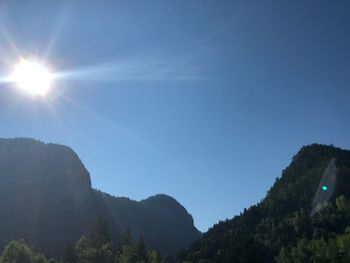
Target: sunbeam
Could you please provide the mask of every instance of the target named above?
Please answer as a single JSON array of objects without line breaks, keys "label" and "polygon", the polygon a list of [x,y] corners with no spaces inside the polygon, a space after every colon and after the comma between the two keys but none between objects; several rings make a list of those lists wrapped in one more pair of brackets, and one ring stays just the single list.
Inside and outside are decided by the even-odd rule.
[{"label": "sunbeam", "polygon": [[90,66],[82,66],[68,70],[61,71],[56,73],[57,78],[85,81],[92,81],[111,82],[127,80],[158,81],[189,80],[199,79],[199,76],[196,69],[187,65],[186,63],[181,63],[181,61],[163,60],[158,60],[145,58],[143,59],[130,59],[122,61],[117,61],[102,63]]},{"label": "sunbeam", "polygon": [[[4,25],[0,25],[0,32],[3,37],[12,50],[12,51],[15,55],[19,57],[21,56],[20,52],[12,38],[9,34],[7,30],[2,26]],[[2,58],[3,60],[3,57]]]},{"label": "sunbeam", "polygon": [[61,7],[61,10],[58,14],[56,18],[56,23],[54,29],[53,29],[51,34],[47,45],[43,55],[44,58],[47,59],[50,57],[52,51],[55,47],[60,36],[64,28],[65,24],[69,23],[68,22],[69,16],[69,6],[68,2],[63,4],[65,5]]}]

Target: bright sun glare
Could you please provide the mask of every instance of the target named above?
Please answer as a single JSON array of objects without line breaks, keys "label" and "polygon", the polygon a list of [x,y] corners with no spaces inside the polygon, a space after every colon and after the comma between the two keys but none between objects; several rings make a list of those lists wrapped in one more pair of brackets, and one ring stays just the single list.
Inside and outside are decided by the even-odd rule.
[{"label": "bright sun glare", "polygon": [[51,85],[52,76],[48,69],[41,64],[37,62],[22,59],[18,64],[14,66],[13,72],[11,76],[12,81],[16,83],[19,88],[34,96],[40,95],[41,96],[45,96],[49,90]]}]

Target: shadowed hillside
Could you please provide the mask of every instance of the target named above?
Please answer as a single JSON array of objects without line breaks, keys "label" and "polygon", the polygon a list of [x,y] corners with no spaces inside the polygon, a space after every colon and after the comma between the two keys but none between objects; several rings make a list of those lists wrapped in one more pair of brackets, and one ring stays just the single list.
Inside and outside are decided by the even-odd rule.
[{"label": "shadowed hillside", "polygon": [[126,198],[114,197],[105,193],[92,189],[89,174],[77,155],[69,147],[53,144],[46,144],[30,139],[0,139],[0,216],[1,220],[0,229],[0,243],[2,247],[11,240],[22,238],[37,247],[48,255],[61,255],[67,243],[79,239],[81,235],[88,233],[99,218],[103,218],[108,222],[112,237],[115,242],[120,242],[123,234],[129,226],[132,231],[135,241],[142,235],[150,248],[159,248],[164,254],[173,253],[184,248],[200,236],[200,232],[194,227],[192,216],[174,199],[165,195],[157,195],[139,202]]}]

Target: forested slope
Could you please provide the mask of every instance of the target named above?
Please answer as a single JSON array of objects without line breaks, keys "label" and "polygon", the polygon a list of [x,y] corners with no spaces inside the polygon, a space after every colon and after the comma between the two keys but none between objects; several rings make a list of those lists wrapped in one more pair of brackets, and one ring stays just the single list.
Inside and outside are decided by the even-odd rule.
[{"label": "forested slope", "polygon": [[[330,146],[314,144],[302,148],[293,158],[289,166],[282,172],[282,176],[278,178],[263,200],[232,219],[216,224],[187,250],[180,255],[181,260],[186,260],[194,262],[327,262],[350,262],[350,151]],[[335,166],[335,173],[327,174],[327,170],[333,161]],[[323,203],[316,200],[325,200],[321,195],[329,195],[328,202]],[[323,181],[329,185],[322,185]],[[330,189],[335,189],[329,194]],[[314,209],[318,212],[312,213]]]}]

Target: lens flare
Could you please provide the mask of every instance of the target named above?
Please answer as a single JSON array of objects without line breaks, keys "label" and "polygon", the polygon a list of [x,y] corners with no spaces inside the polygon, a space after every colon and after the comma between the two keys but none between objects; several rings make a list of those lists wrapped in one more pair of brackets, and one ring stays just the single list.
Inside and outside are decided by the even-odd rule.
[{"label": "lens flare", "polygon": [[316,192],[313,200],[312,209],[310,215],[311,216],[313,216],[323,208],[331,199],[333,195],[335,188],[336,188],[337,174],[336,162],[334,158],[332,158],[329,162],[327,167],[324,172],[320,180],[319,185]]}]

